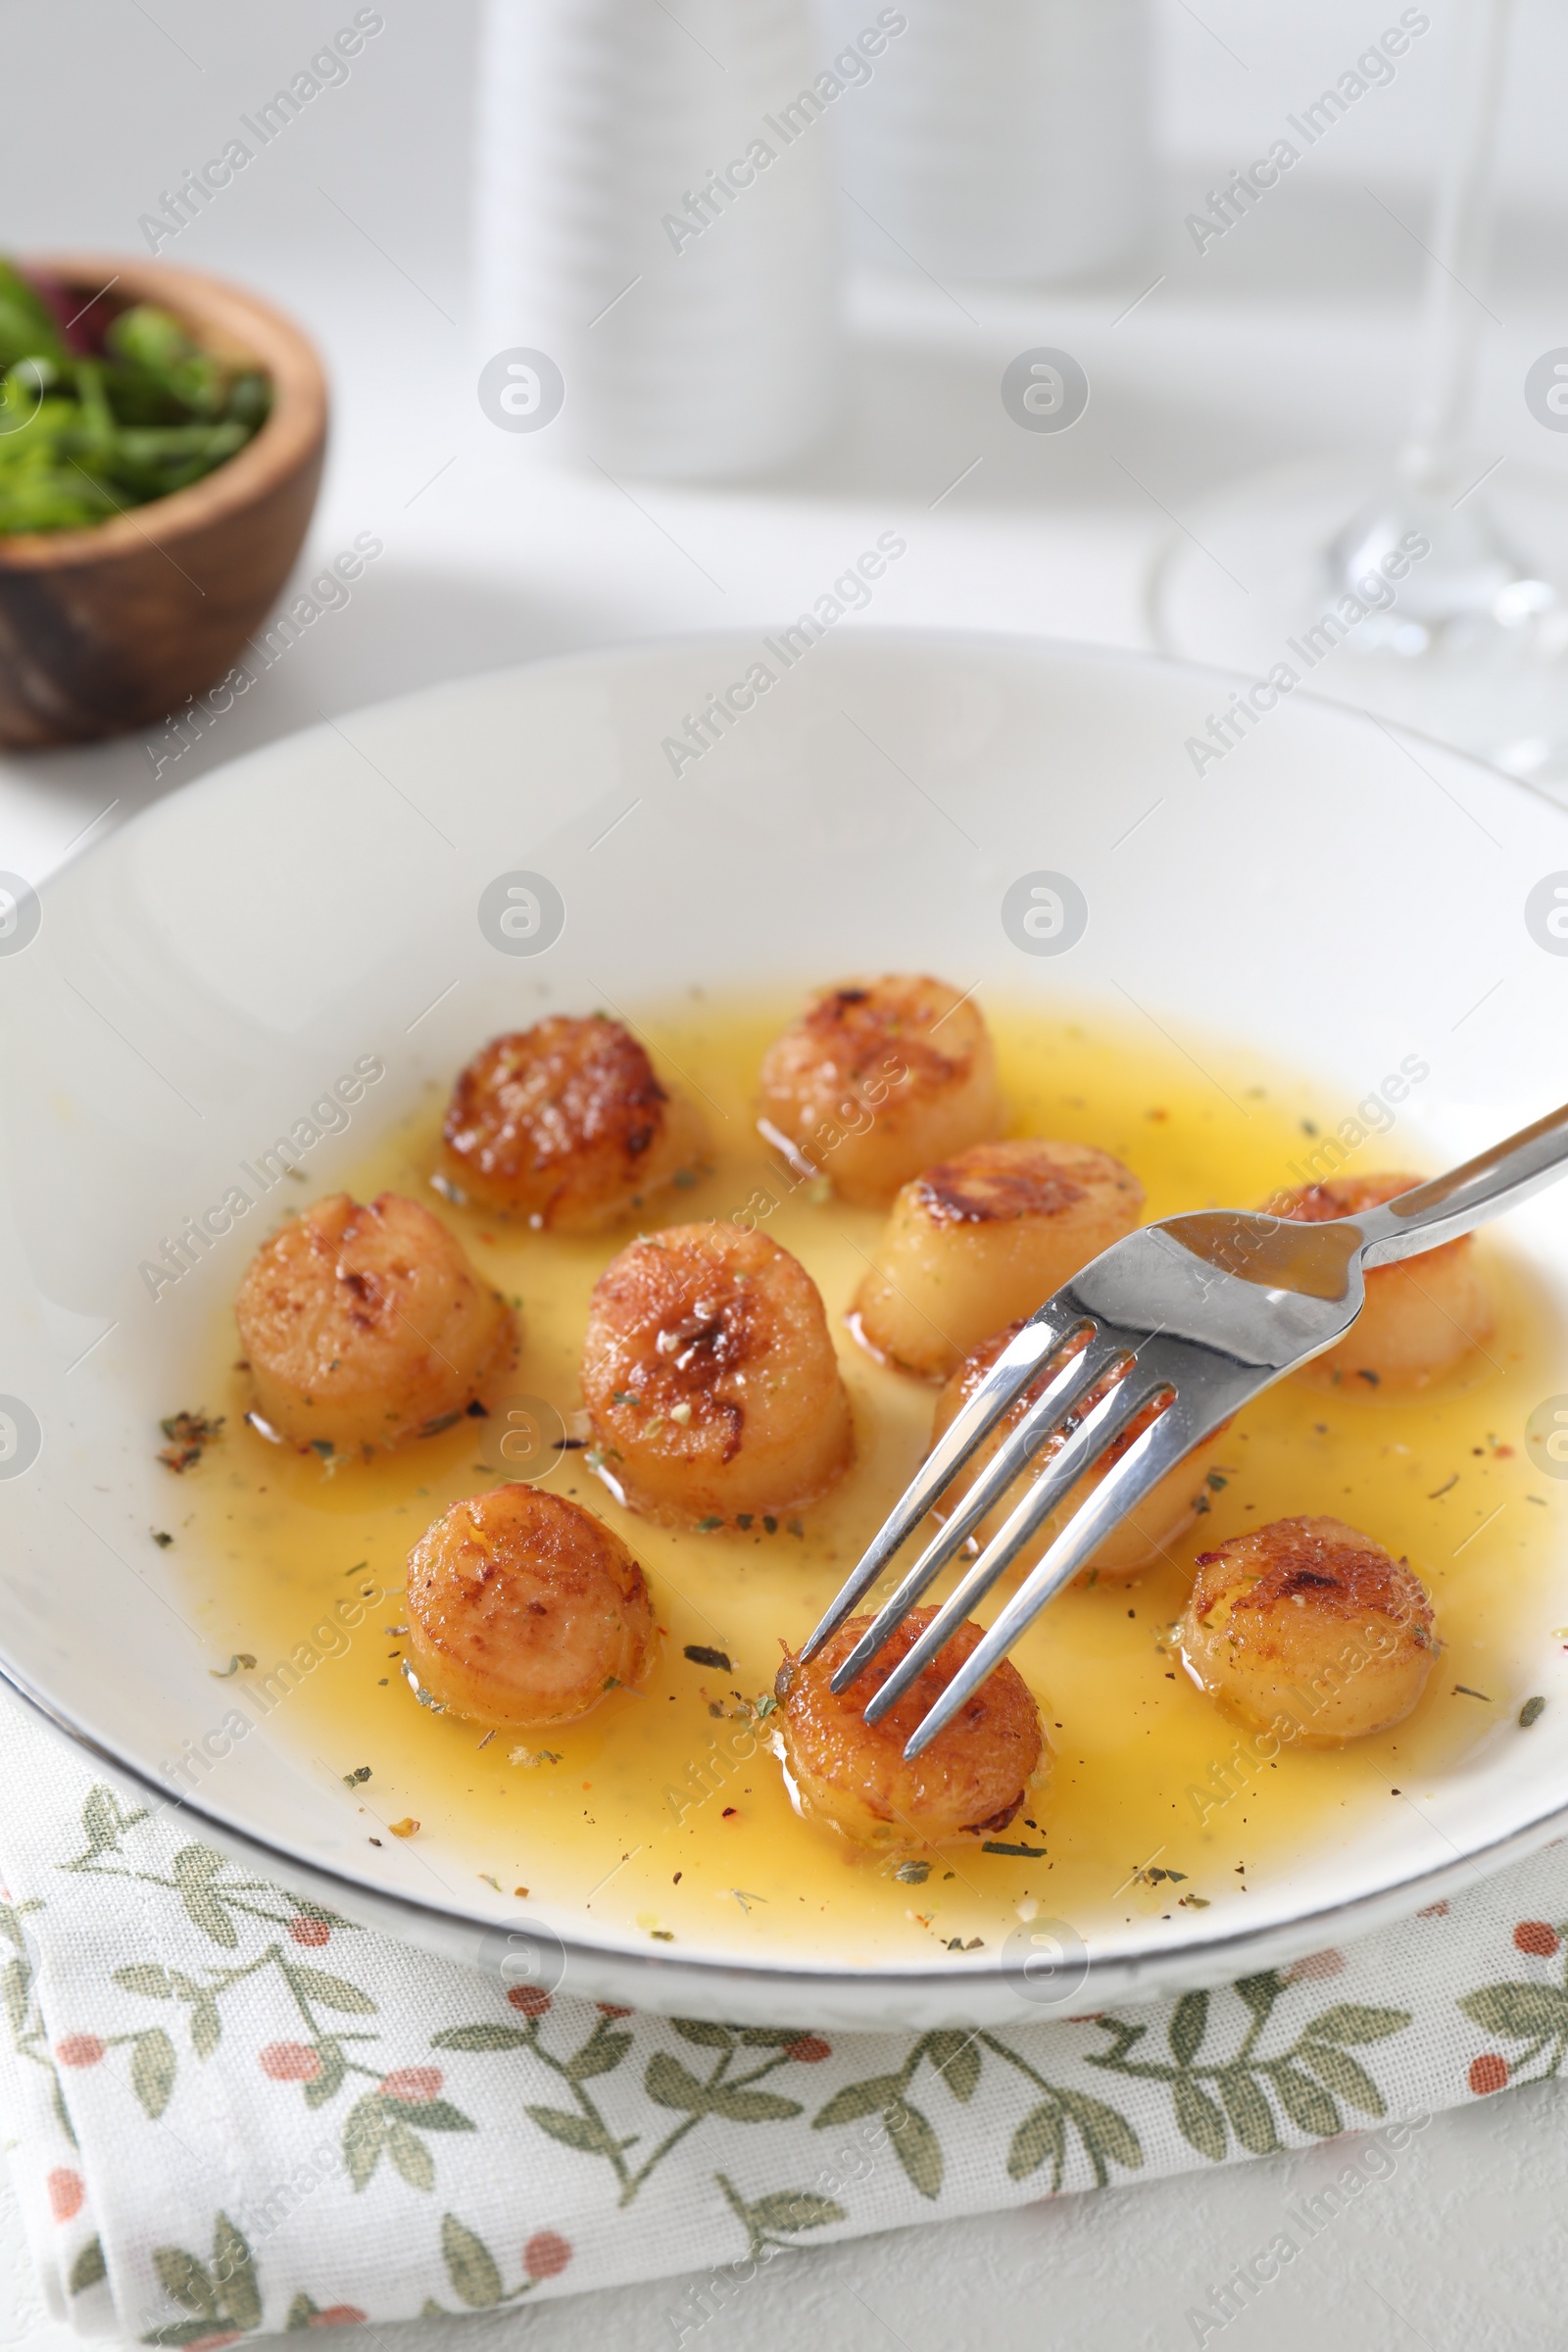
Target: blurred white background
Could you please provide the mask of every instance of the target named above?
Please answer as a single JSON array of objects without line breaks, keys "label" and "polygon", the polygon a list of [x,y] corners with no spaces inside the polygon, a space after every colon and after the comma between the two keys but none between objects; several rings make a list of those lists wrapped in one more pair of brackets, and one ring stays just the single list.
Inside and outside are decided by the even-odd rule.
[{"label": "blurred white background", "polygon": [[[808,603],[869,523],[905,530],[911,553],[867,617],[1147,642],[1144,584],[1152,550],[1208,490],[1263,465],[1347,445],[1393,446],[1414,391],[1415,323],[1454,11],[1433,0],[1431,30],[1233,232],[1199,254],[1183,222],[1227,170],[1266,151],[1283,126],[1400,14],[1383,0],[1151,0],[1157,175],[1149,251],[1102,283],[1004,291],[940,283],[906,265],[850,276],[846,406],[831,434],[786,473],[721,491],[562,474],[544,435],[503,434],[480,412],[471,261],[477,12],[472,0],[385,0],[385,31],[162,255],[244,277],[297,313],[325,349],[337,401],[329,477],[312,542],[317,564],[364,528],[382,536],[387,556],[210,738],[163,772],[160,791],[257,742],[389,691],[554,650],[660,630],[767,624]],[[172,0],[0,0],[0,246],[24,254],[68,246],[145,251],[137,220],[353,16],[348,0],[275,0],[265,12]],[[1549,0],[1519,0],[1503,138],[1505,201],[1479,402],[1483,452],[1560,466],[1563,446],[1525,411],[1521,380],[1534,357],[1568,338],[1561,254],[1568,177],[1559,97],[1568,76],[1568,18]],[[11,863],[39,871],[116,791],[122,816],[152,789],[156,754],[124,747],[6,761]],[[1021,350],[1048,342],[1075,353],[1095,386],[1090,412],[1071,434],[1020,433],[999,403],[1001,369]],[[693,85],[721,69],[693,41]]]}]

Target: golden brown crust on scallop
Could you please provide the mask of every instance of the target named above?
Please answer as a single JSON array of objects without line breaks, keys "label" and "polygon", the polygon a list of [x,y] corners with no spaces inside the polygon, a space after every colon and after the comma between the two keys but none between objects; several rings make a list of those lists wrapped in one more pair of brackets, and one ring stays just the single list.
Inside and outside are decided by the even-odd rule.
[{"label": "golden brown crust on scallop", "polygon": [[366,1206],[342,1193],[327,1197],[284,1224],[251,1260],[236,1299],[236,1320],[253,1380],[256,1410],[271,1431],[296,1442],[384,1448],[460,1413],[515,1353],[515,1329],[510,1308],[474,1272],[459,1243],[423,1204],[384,1192]]},{"label": "golden brown crust on scallop", "polygon": [[445,1116],[443,1136],[448,1170],[469,1200],[528,1217],[537,1227],[567,1232],[593,1229],[625,1212],[671,1178],[699,1145],[695,1117],[667,1096],[643,1046],[619,1022],[595,1014],[585,1018],[556,1016],[490,1041],[460,1073]]},{"label": "golden brown crust on scallop", "polygon": [[879,1655],[842,1694],[832,1691],[830,1679],[871,1622],[868,1614],[851,1618],[806,1665],[787,1650],[777,1679],[786,1765],[803,1809],[829,1821],[857,1842],[896,1851],[998,1833],[1018,1811],[1045,1749],[1036,1700],[1011,1661],[1004,1660],[919,1757],[906,1761],[902,1748],[980,1641],[983,1628],[966,1621],[885,1717],[872,1726],[863,1722],[864,1707],[936,1614],[930,1607],[910,1611]]},{"label": "golden brown crust on scallop", "polygon": [[1281,1191],[1266,1204],[1269,1213],[1302,1222],[1323,1222],[1355,1215],[1385,1203],[1419,1185],[1424,1179],[1408,1173],[1387,1173],[1323,1179],[1301,1187]]},{"label": "golden brown crust on scallop", "polygon": [[1181,1632],[1185,1661],[1196,1682],[1250,1722],[1279,1726],[1284,1737],[1311,1745],[1332,1745],[1387,1728],[1402,1719],[1417,1702],[1438,1650],[1431,1600],[1407,1561],[1396,1561],[1373,1538],[1329,1515],[1274,1521],[1201,1554]]},{"label": "golden brown crust on scallop", "polygon": [[861,1205],[882,1205],[922,1166],[998,1131],[1002,1110],[992,1041],[977,1005],[946,983],[927,975],[887,975],[822,990],[767,1052],[760,1069],[760,1114],[830,1179],[843,1199]]},{"label": "golden brown crust on scallop", "polygon": [[615,1533],[574,1502],[529,1484],[514,1483],[456,1503],[422,1535],[410,1555],[407,1593],[409,1659],[429,1696],[452,1712],[494,1725],[540,1725],[571,1720],[587,1712],[612,1685],[633,1686],[643,1671],[654,1631],[651,1597],[641,1565]]},{"label": "golden brown crust on scallop", "polygon": [[[1365,1306],[1346,1338],[1296,1375],[1313,1385],[1359,1384],[1363,1390],[1383,1386],[1401,1391],[1422,1387],[1457,1367],[1493,1332],[1494,1316],[1484,1271],[1477,1257],[1474,1237],[1467,1234],[1408,1260],[1370,1269],[1365,1276]],[[1357,1215],[1398,1197],[1424,1180],[1407,1172],[1332,1178],[1275,1195],[1264,1206],[1270,1214],[1313,1224]]]},{"label": "golden brown crust on scallop", "polygon": [[[914,1180],[924,1213],[934,1224],[999,1224],[1026,1216],[1056,1215],[1086,1200],[1086,1187],[1071,1176],[1061,1146],[1035,1145],[1031,1138],[1012,1142],[978,1144],[956,1159],[937,1163]],[[1096,1152],[1096,1160],[1109,1157]]]},{"label": "golden brown crust on scallop", "polygon": [[582,1388],[605,1467],[633,1508],[676,1524],[792,1507],[822,1493],[846,1469],[854,1447],[850,1412],[819,1294],[800,1262],[762,1234],[715,1223],[669,1228],[629,1245],[606,1269],[593,1293],[582,1365]]},{"label": "golden brown crust on scallop", "polygon": [[1031,1314],[1071,1276],[1135,1226],[1145,1199],[1141,1182],[1114,1156],[1092,1146],[1034,1138],[982,1143],[927,1169],[899,1191],[872,1267],[861,1280],[855,1303],[858,1333],[875,1354],[930,1378],[946,1378],[974,1347],[1011,1319]]}]

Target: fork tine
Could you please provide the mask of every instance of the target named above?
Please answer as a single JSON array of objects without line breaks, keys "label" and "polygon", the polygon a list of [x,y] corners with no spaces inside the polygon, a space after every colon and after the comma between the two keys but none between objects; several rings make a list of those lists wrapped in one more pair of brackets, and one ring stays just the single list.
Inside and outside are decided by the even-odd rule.
[{"label": "fork tine", "polygon": [[[906,1759],[917,1755],[956,1713],[1059,1589],[1076,1573],[1114,1526],[1225,1417],[1222,1411],[1205,1412],[1196,1424],[1175,1396],[1160,1417],[1135,1441],[1053,1544],[919,1725],[904,1750]],[[1021,1504],[977,1567],[983,1568],[994,1552],[1010,1558],[1030,1532],[1024,1522],[1031,1497]]]},{"label": "fork tine", "polygon": [[1092,1387],[1125,1350],[1097,1337],[1067,1360],[988,1464],[955,1513],[947,1520],[832,1678],[831,1689],[841,1692],[876,1655],[905,1615],[958,1550],[1086,1390]]},{"label": "fork tine", "polygon": [[1062,1498],[1158,1390],[1133,1381],[1136,1367],[1130,1363],[1114,1386],[1093,1407],[1012,1512],[929,1626],[899,1662],[864,1709],[864,1721],[872,1724],[888,1711],[943,1647],[973,1603],[993,1586]]},{"label": "fork tine", "polygon": [[1063,1312],[1054,1299],[1047,1302],[1014,1337],[969,1401],[933,1449],[802,1649],[802,1662],[812,1656],[852,1611],[956,1474],[1046,1360],[1091,1324],[1081,1312]]}]

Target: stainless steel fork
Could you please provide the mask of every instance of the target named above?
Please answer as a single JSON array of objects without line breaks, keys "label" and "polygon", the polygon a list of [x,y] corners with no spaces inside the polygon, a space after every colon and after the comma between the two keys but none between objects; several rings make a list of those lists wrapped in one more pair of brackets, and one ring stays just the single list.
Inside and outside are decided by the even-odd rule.
[{"label": "stainless steel fork", "polygon": [[1364,1305],[1364,1271],[1438,1248],[1544,1187],[1568,1168],[1568,1104],[1466,1163],[1358,1216],[1308,1224],[1247,1211],[1205,1211],[1163,1219],[1117,1242],[1059,1290],[1017,1333],[922,1466],[802,1651],[809,1659],[851,1614],[967,1460],[1026,1388],[1041,1379],[1041,1392],[832,1677],[834,1690],[844,1690],[879,1652],[904,1617],[1070,1414],[1080,1415],[1040,1476],[864,1709],[872,1723],[891,1708],[1084,1475],[1143,1416],[1145,1423],[1005,1606],[906,1744],[906,1756],[917,1755],[977,1689],[1044,1607],[1114,1529],[1187,1454],[1264,1389],[1340,1341]]}]

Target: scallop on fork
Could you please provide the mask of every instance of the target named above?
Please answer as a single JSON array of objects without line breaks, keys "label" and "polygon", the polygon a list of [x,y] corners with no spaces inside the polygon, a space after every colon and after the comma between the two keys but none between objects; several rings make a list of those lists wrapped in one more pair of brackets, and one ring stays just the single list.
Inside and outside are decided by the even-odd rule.
[{"label": "scallop on fork", "polygon": [[1022,1392],[1033,1390],[1032,1401],[833,1675],[832,1689],[843,1691],[880,1651],[911,1608],[1029,1465],[1045,1454],[1039,1474],[952,1594],[875,1690],[864,1715],[872,1723],[891,1709],[1091,1468],[1138,1427],[910,1736],[904,1754],[920,1754],[1117,1525],[1196,1447],[1268,1386],[1339,1343],[1363,1309],[1366,1272],[1439,1248],[1553,1182],[1568,1166],[1568,1104],[1458,1168],[1356,1213],[1310,1224],[1245,1210],[1199,1211],[1158,1221],[1116,1242],[1057,1291],[1016,1333],[941,1438],[799,1655],[808,1661],[843,1624]]}]

